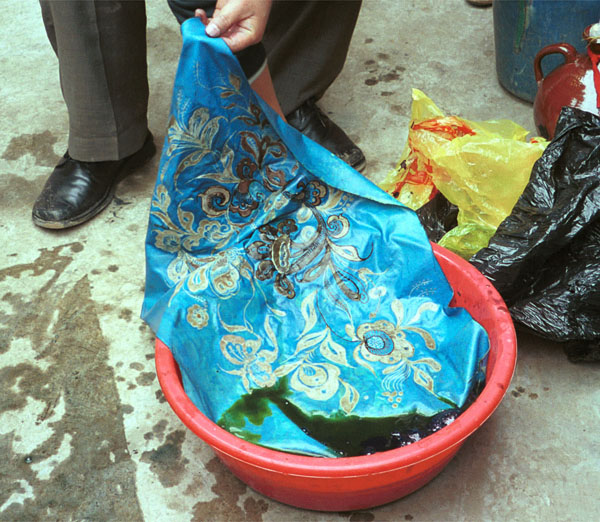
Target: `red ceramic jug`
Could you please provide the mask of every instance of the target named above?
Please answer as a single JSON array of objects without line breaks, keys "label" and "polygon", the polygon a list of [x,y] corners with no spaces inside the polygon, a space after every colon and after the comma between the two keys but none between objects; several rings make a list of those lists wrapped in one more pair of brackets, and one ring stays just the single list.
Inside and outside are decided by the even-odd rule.
[{"label": "red ceramic jug", "polygon": [[[583,38],[588,41],[587,54],[579,54],[574,47],[567,43],[559,43],[546,46],[539,51],[534,60],[534,71],[538,89],[534,102],[534,119],[537,130],[544,138],[552,139],[558,117],[563,106],[575,107],[596,114],[600,114],[598,93],[596,87],[596,81],[600,87],[600,75],[594,69],[600,58],[600,43],[594,38],[590,38],[589,33],[592,26],[588,26],[583,33]],[[552,71],[544,78],[541,65],[543,57],[559,52],[565,59],[565,63]]]}]

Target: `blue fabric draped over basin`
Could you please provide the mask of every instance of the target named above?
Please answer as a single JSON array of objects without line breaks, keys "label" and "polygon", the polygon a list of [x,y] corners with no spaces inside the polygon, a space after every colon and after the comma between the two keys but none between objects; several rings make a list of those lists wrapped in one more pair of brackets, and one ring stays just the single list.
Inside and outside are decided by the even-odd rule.
[{"label": "blue fabric draped over basin", "polygon": [[447,411],[460,411],[484,381],[488,341],[485,331],[464,309],[448,307],[454,294],[434,257],[430,245],[416,215],[329,152],[291,128],[254,94],[230,50],[221,40],[207,38],[200,20],[192,19],[182,25],[183,47],[174,87],[170,120],[151,206],[146,246],[146,291],[142,315],[175,356],[187,395],[205,415],[241,438],[275,449],[316,456],[342,456],[369,452],[375,437],[390,437],[390,429],[400,437],[419,436],[433,417]]}]

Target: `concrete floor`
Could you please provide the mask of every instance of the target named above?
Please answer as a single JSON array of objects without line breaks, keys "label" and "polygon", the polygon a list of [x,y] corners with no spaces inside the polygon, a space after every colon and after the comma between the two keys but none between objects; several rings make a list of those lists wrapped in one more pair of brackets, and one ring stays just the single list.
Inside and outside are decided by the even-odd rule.
[{"label": "concrete floor", "polygon": [[[244,486],[216,459],[210,449],[183,426],[163,398],[154,371],[152,333],[139,318],[144,281],[144,236],[158,159],[121,184],[113,204],[92,222],[70,231],[50,232],[33,227],[29,211],[45,179],[66,147],[67,116],[60,93],[56,61],[44,32],[37,3],[3,0],[0,27],[2,126],[0,130],[0,229],[4,253],[0,258],[0,520],[117,520],[284,521],[485,520],[600,520],[600,392],[598,388],[598,366],[569,364],[558,345],[519,334],[519,359],[511,388],[495,414],[466,444],[439,477],[415,494],[385,506],[354,513],[322,513],[299,510],[270,500]],[[364,149],[368,161],[367,176],[380,181],[399,158],[406,138],[412,86],[425,91],[445,112],[473,119],[509,118],[533,131],[532,106],[508,95],[498,84],[495,73],[492,10],[473,8],[463,0],[365,0],[345,69],[320,103]],[[180,42],[178,26],[163,0],[148,2],[148,56],[151,92],[150,126],[159,144],[163,139]]]}]

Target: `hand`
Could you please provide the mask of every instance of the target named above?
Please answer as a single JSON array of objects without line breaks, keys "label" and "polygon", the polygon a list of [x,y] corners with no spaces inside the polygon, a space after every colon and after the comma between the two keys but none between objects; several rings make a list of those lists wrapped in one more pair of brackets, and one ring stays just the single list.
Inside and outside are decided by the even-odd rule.
[{"label": "hand", "polygon": [[195,10],[195,16],[200,18],[206,26],[206,34],[211,37],[222,37],[233,53],[261,41],[267,22],[271,6],[272,0],[217,0],[215,10],[212,18],[208,19],[205,11],[201,9]]}]

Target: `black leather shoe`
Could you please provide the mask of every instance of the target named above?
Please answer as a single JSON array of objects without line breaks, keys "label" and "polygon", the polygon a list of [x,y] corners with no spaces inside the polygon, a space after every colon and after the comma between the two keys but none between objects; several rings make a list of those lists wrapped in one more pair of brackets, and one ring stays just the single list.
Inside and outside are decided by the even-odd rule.
[{"label": "black leather shoe", "polygon": [[286,116],[287,122],[306,136],[317,142],[351,166],[359,171],[363,170],[366,164],[365,157],[361,149],[352,142],[345,132],[324,114],[315,103],[314,99],[309,99],[293,112]]},{"label": "black leather shoe", "polygon": [[147,162],[156,152],[152,134],[148,131],[148,135],[141,149],[128,157],[115,161],[89,162],[79,161],[71,158],[67,152],[55,168],[46,182],[33,207],[32,216],[34,223],[40,227],[52,229],[62,229],[75,226],[89,220],[106,208],[113,198],[117,184],[135,169]]}]

